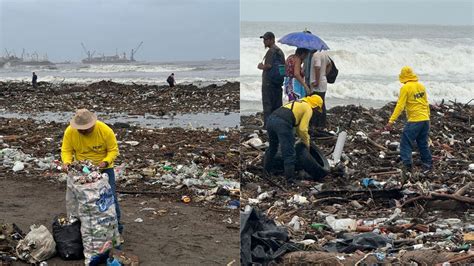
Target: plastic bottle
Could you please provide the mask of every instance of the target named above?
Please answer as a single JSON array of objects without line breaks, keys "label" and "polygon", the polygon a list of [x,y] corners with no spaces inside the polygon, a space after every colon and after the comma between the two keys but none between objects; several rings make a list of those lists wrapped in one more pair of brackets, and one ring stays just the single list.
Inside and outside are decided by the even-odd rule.
[{"label": "plastic bottle", "polygon": [[222,135],[218,136],[219,141],[220,140],[224,140],[227,139],[227,136],[225,135]]},{"label": "plastic bottle", "polygon": [[336,232],[345,231],[355,231],[357,227],[357,221],[353,219],[337,219],[336,220],[334,216],[328,216],[327,218],[326,216],[326,221],[331,228]]},{"label": "plastic bottle", "polygon": [[108,258],[107,261],[107,266],[120,266],[122,265],[117,259],[113,258]]}]

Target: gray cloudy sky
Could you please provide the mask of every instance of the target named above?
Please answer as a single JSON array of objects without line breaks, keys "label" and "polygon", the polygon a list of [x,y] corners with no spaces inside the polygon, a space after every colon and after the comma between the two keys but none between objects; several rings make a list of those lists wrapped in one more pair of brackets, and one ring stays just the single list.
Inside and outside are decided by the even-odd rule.
[{"label": "gray cloudy sky", "polygon": [[47,53],[50,60],[56,61],[69,60],[77,61],[86,56],[79,43],[84,42],[88,49],[114,55],[116,50],[126,51],[128,56],[131,49],[136,47],[140,41],[145,41],[135,59],[148,61],[201,60],[224,57],[230,59],[239,59],[239,0],[76,0],[0,0],[0,55],[4,55],[4,49],[15,50],[18,56],[24,47],[30,53],[36,51],[41,54]]},{"label": "gray cloudy sky", "polygon": [[474,17],[474,0],[401,0],[397,1],[375,0],[329,1],[309,0],[241,0],[241,20],[246,21],[278,21],[301,22],[359,23],[410,24],[466,25],[473,25]]}]

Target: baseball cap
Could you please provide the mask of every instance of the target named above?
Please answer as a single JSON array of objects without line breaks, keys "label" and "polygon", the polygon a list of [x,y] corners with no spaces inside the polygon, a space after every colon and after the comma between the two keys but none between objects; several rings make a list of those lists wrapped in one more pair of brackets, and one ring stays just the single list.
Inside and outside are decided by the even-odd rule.
[{"label": "baseball cap", "polygon": [[275,37],[275,35],[271,32],[267,32],[265,33],[261,36],[260,37],[260,38],[267,39],[274,39]]}]

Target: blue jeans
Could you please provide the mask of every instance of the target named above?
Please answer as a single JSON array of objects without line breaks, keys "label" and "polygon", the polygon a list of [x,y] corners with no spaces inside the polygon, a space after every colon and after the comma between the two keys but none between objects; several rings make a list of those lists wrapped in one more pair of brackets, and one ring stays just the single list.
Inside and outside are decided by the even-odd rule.
[{"label": "blue jeans", "polygon": [[109,183],[114,194],[114,200],[116,213],[117,217],[118,225],[118,230],[121,235],[123,231],[123,226],[120,221],[121,215],[121,213],[119,205],[116,191],[115,176],[114,170],[113,168],[109,168],[107,169],[102,170],[102,173],[107,173],[109,177]]},{"label": "blue jeans", "polygon": [[271,161],[275,156],[278,150],[278,146],[280,145],[285,169],[292,166],[294,167],[296,160],[296,155],[294,146],[295,142],[295,137],[293,131],[293,125],[281,118],[275,115],[271,115],[268,120],[267,129],[269,140],[269,147],[266,151],[265,157],[268,158],[265,160]]},{"label": "blue jeans", "polygon": [[431,153],[428,146],[428,141],[430,125],[429,121],[422,121],[420,122],[407,122],[402,133],[400,147],[400,154],[403,164],[408,167],[411,167],[412,163],[412,153],[414,142],[416,142],[421,156],[421,160],[425,169],[431,169],[432,165],[432,158]]}]

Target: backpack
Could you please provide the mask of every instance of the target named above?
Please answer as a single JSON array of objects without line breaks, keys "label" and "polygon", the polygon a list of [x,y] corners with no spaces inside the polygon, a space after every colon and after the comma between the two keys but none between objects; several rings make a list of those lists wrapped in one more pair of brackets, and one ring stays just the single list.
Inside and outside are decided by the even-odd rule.
[{"label": "backpack", "polygon": [[331,61],[332,66],[329,72],[329,73],[326,74],[327,83],[332,84],[335,82],[338,74],[338,70],[333,60],[329,57],[330,63]]}]

